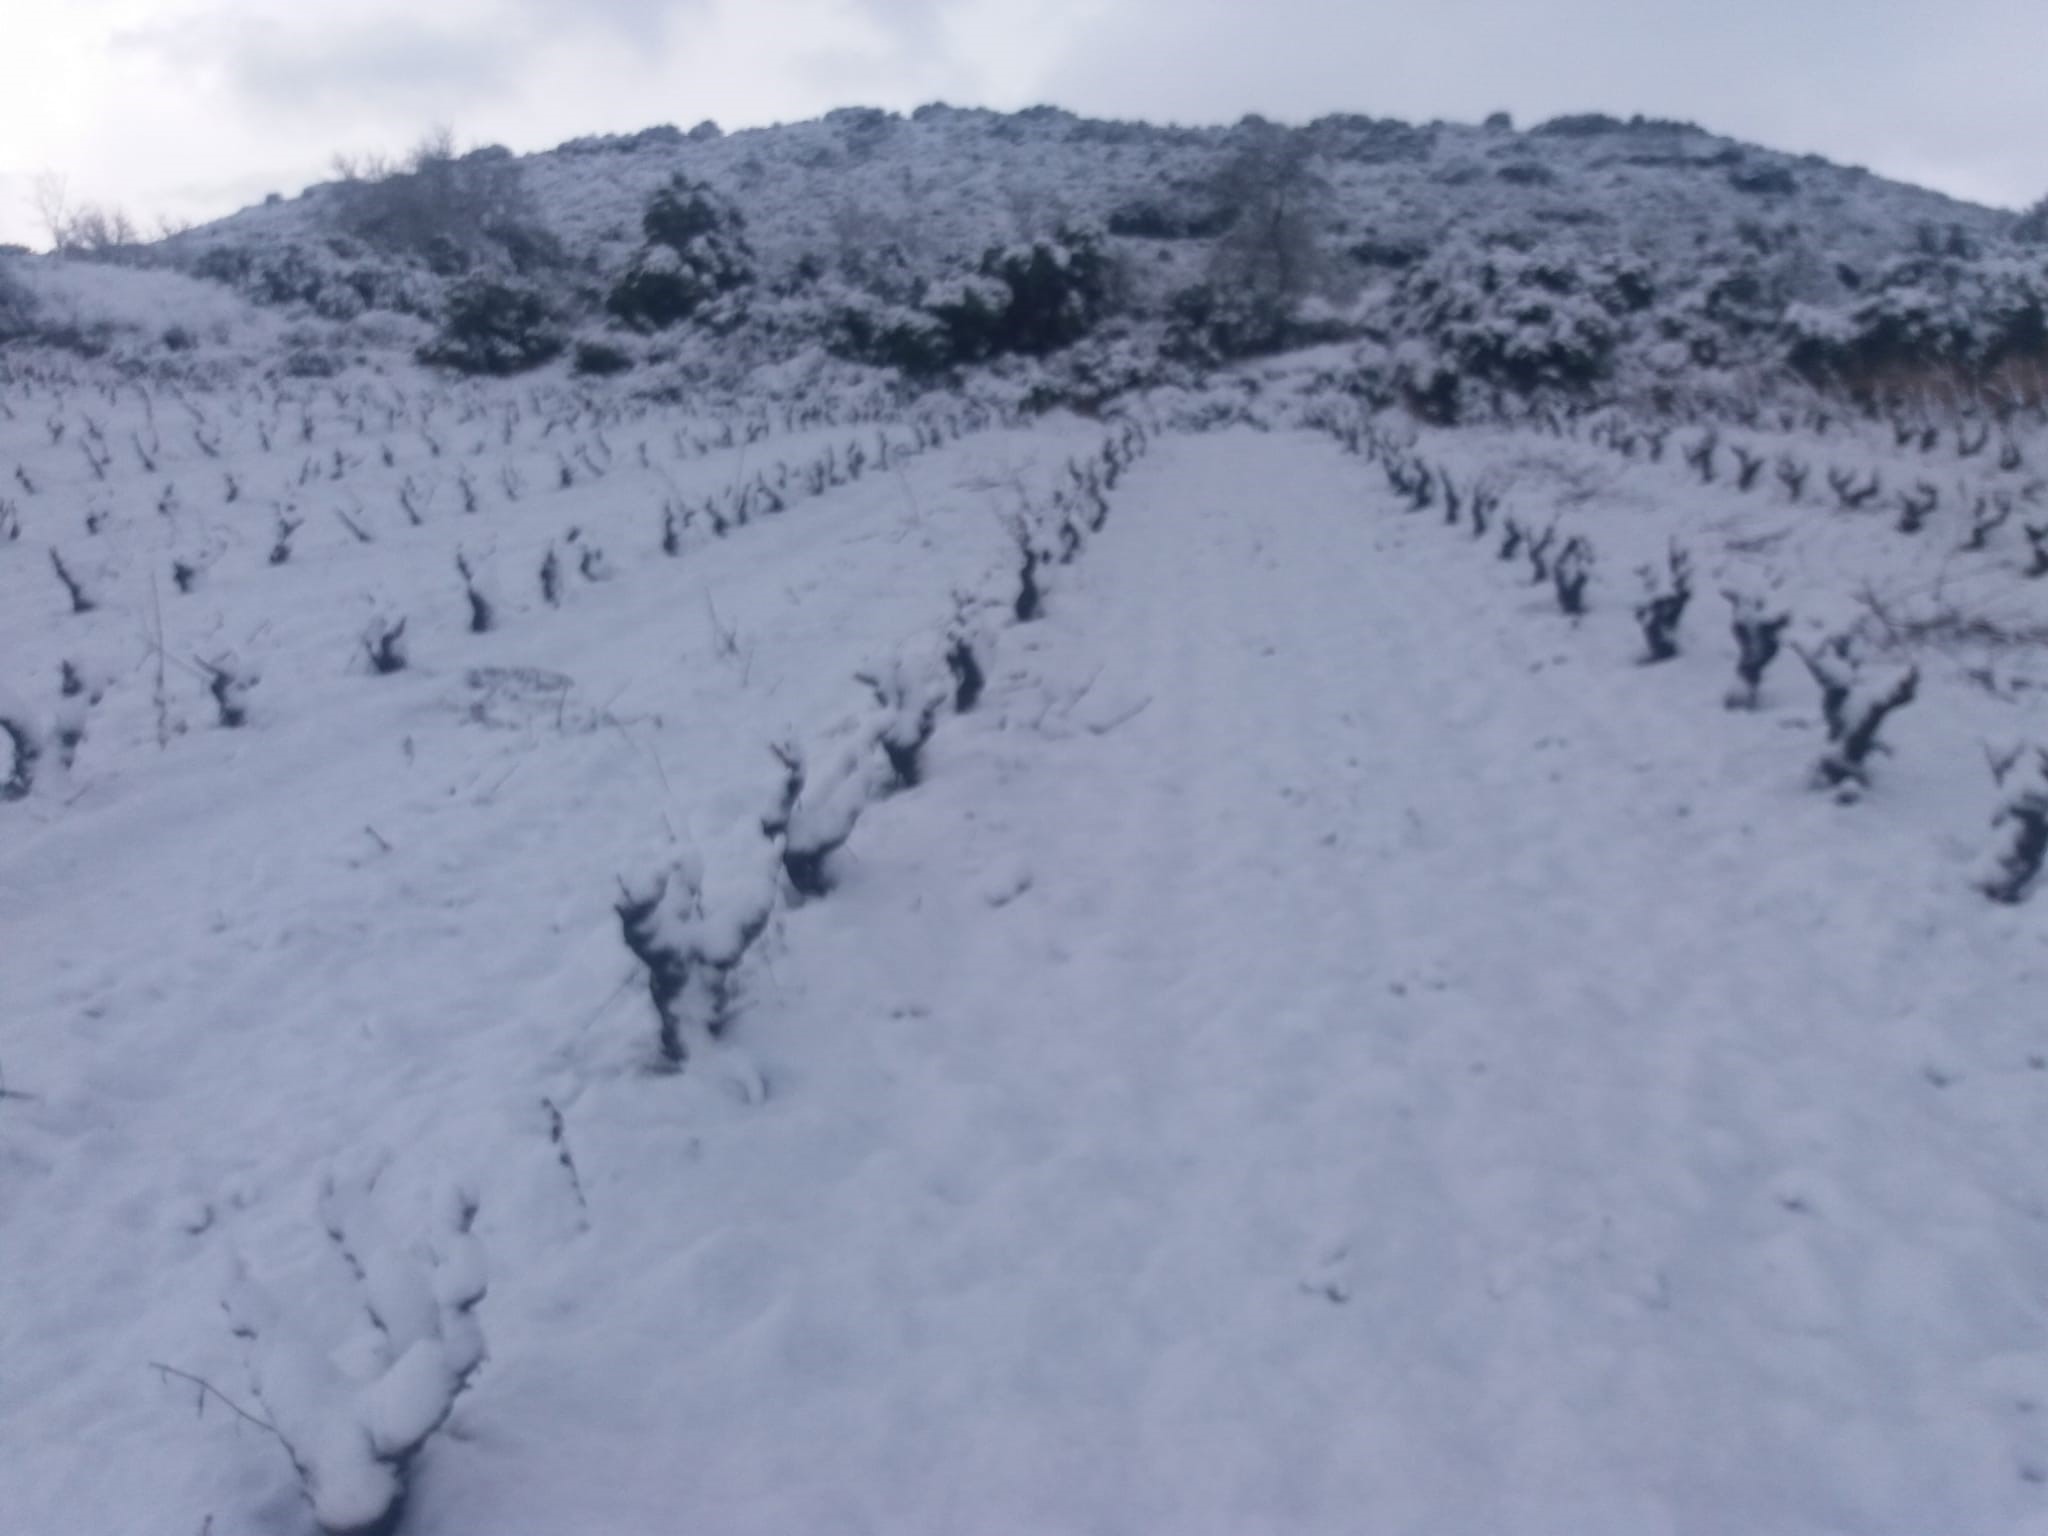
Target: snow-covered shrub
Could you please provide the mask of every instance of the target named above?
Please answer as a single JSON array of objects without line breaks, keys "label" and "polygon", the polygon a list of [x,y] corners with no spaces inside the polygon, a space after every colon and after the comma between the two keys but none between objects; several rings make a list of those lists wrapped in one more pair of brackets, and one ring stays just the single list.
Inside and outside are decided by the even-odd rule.
[{"label": "snow-covered shrub", "polygon": [[916,788],[922,777],[921,753],[935,731],[938,714],[944,702],[944,691],[937,678],[920,676],[915,669],[899,658],[875,672],[856,674],[856,679],[868,688],[883,716],[876,738],[893,775],[891,789]]},{"label": "snow-covered shrub", "polygon": [[1879,471],[1873,468],[1867,481],[1858,485],[1852,472],[1835,467],[1828,472],[1827,479],[1841,509],[1847,511],[1860,510],[1882,492],[1882,479]]},{"label": "snow-covered shrub", "polygon": [[1169,300],[1166,348],[1169,356],[1187,362],[1207,364],[1273,352],[1285,347],[1288,336],[1288,310],[1246,288],[1203,280],[1175,292]]},{"label": "snow-covered shrub", "polygon": [[361,643],[373,672],[379,675],[389,675],[406,669],[409,659],[405,636],[407,621],[403,616],[395,620],[380,615],[372,620],[363,634]]},{"label": "snow-covered shrub", "polygon": [[608,310],[621,321],[640,330],[662,330],[689,319],[709,303],[754,281],[754,257],[744,235],[744,220],[738,209],[708,188],[677,175],[651,199],[641,219],[645,241],[606,299]]},{"label": "snow-covered shrub", "polygon": [[1897,498],[1901,516],[1895,528],[1902,534],[1913,535],[1922,531],[1928,518],[1939,506],[1940,495],[1938,487],[1924,480],[1918,483],[1913,493],[1900,492]]},{"label": "snow-covered shrub", "polygon": [[1546,389],[1580,393],[1608,378],[1636,316],[1650,307],[1657,293],[1648,269],[1616,257],[1589,257],[1579,250],[1540,245],[1529,251],[1452,241],[1402,275],[1389,302],[1396,328],[1418,343],[1397,356],[1397,381],[1410,396],[1426,403],[1432,419],[1453,422],[1464,413],[1469,386],[1499,387],[1525,393]]},{"label": "snow-covered shrub", "polygon": [[1763,470],[1769,462],[1767,456],[1753,452],[1737,443],[1731,449],[1737,461],[1736,488],[1746,493],[1754,489]]},{"label": "snow-covered shrub", "polygon": [[2012,497],[2003,493],[1997,493],[1991,496],[1979,496],[1972,509],[1970,534],[1961,547],[1965,551],[1984,551],[1992,534],[2014,515],[2016,504]]},{"label": "snow-covered shrub", "polygon": [[1557,557],[1552,570],[1552,580],[1560,607],[1568,616],[1579,616],[1585,612],[1585,591],[1590,579],[1594,558],[1591,545],[1584,537],[1575,535],[1567,540]]},{"label": "snow-covered shrub", "polygon": [[82,615],[91,612],[97,607],[97,603],[82,579],[68,566],[54,546],[47,554],[54,573],[66,592],[72,613]]},{"label": "snow-covered shrub", "polygon": [[1042,595],[1037,576],[1041,558],[1026,529],[1020,523],[1014,533],[1020,556],[1019,591],[1013,606],[1014,619],[1020,624],[1034,621],[1042,614]]},{"label": "snow-covered shrub", "polygon": [[87,699],[80,697],[67,697],[60,700],[53,713],[51,724],[51,736],[56,746],[58,762],[67,772],[75,766],[77,754],[85,739],[89,712]]},{"label": "snow-covered shrub", "polygon": [[1664,572],[1649,564],[1639,569],[1647,591],[1645,598],[1634,610],[1645,640],[1647,664],[1670,660],[1679,654],[1677,630],[1692,596],[1690,557],[1675,541],[1670,548]]},{"label": "snow-covered shrub", "polygon": [[2048,523],[2036,523],[2028,522],[2022,524],[2022,531],[2029,544],[2031,555],[2030,563],[2024,573],[2029,579],[2039,579],[2048,575]]},{"label": "snow-covered shrub", "polygon": [[910,377],[923,377],[942,372],[955,365],[951,337],[946,324],[930,311],[863,293],[847,293],[834,302],[822,327],[829,350],[840,359],[894,369]]},{"label": "snow-covered shrub", "polygon": [[15,276],[12,269],[12,258],[0,254],[0,344],[31,334],[34,328],[35,301],[30,289]]},{"label": "snow-covered shrub", "polygon": [[[1111,296],[1112,273],[1110,259],[1101,237],[1092,230],[1063,227],[1051,238],[989,250],[982,258],[979,275],[1002,286],[1007,295],[993,326],[993,353],[1041,356],[1069,345],[1086,335],[1103,315]],[[944,311],[933,309],[944,321]]]},{"label": "snow-covered shrub", "polygon": [[953,706],[957,714],[965,714],[975,710],[985,686],[985,675],[976,654],[971,637],[964,629],[956,627],[948,636],[945,662],[954,683]]},{"label": "snow-covered shrub", "polygon": [[1710,426],[1697,443],[1682,447],[1682,456],[1685,462],[1698,473],[1703,484],[1712,484],[1716,478],[1717,466],[1716,456],[1719,445],[1719,433]]},{"label": "snow-covered shrub", "polygon": [[1992,255],[1920,253],[1894,262],[1867,281],[1852,304],[1839,308],[1795,305],[1784,317],[1785,356],[1795,369],[1816,382],[1842,384],[1858,397],[1873,402],[1895,389],[1919,390],[1958,379],[1982,384],[2014,369],[2033,378],[2048,360],[2048,255],[2029,249]]},{"label": "snow-covered shrub", "polygon": [[1830,746],[1815,766],[1816,783],[1850,792],[1867,783],[1868,758],[1883,747],[1876,738],[1887,716],[1914,700],[1919,674],[1912,666],[1870,668],[1863,665],[1848,637],[1837,635],[1813,650],[1795,647],[1822,691],[1822,709]]},{"label": "snow-covered shrub", "polygon": [[475,1194],[457,1189],[446,1196],[424,1255],[393,1239],[369,1204],[375,1179],[344,1185],[330,1177],[324,1183],[318,1209],[323,1226],[359,1283],[376,1338],[373,1369],[366,1377],[347,1373],[289,1317],[272,1292],[239,1268],[223,1300],[233,1332],[248,1343],[252,1386],[270,1427],[284,1446],[323,1536],[390,1536],[401,1520],[414,1463],[485,1359],[484,1337],[474,1312],[488,1289],[483,1251],[472,1230],[478,1206]]},{"label": "snow-covered shrub", "polygon": [[0,776],[0,803],[24,799],[33,788],[37,767],[42,751],[40,735],[26,706],[0,691],[0,754],[0,768],[6,768],[5,776]]},{"label": "snow-covered shrub", "polygon": [[257,672],[243,668],[231,655],[215,661],[201,661],[199,665],[206,677],[208,689],[216,704],[218,724],[223,728],[236,729],[246,725],[248,712],[248,695],[260,678]]},{"label": "snow-covered shrub", "polygon": [[1118,205],[1109,214],[1105,225],[1111,235],[1126,238],[1165,241],[1212,239],[1228,230],[1241,215],[1240,207],[1220,202],[1198,199],[1184,203],[1156,197],[1138,197]]},{"label": "snow-covered shrub", "polygon": [[784,836],[806,783],[805,763],[800,750],[794,743],[784,742],[772,745],[770,751],[782,769],[774,804],[761,819],[761,830],[764,837],[773,840]]},{"label": "snow-covered shrub", "polygon": [[496,627],[495,606],[482,588],[476,570],[465,554],[458,552],[455,558],[456,567],[464,585],[465,598],[469,611],[469,632],[477,634],[488,633]]},{"label": "snow-covered shrub", "polygon": [[2002,757],[1994,756],[1991,764],[1995,782],[2003,793],[1991,825],[2000,838],[1987,855],[1977,883],[1989,898],[2006,903],[2018,903],[2035,883],[2048,853],[2048,749],[2023,746]]},{"label": "snow-covered shrub", "polygon": [[397,167],[337,159],[342,179],[322,189],[323,205],[335,225],[371,250],[415,258],[440,277],[460,276],[479,266],[497,266],[523,272],[561,262],[560,246],[540,221],[526,189],[519,163],[503,146],[485,146],[458,156],[450,135],[443,130],[424,138]]},{"label": "snow-covered shrub", "polygon": [[858,753],[844,755],[831,773],[822,779],[805,781],[785,827],[781,859],[790,887],[802,898],[820,897],[832,889],[827,861],[850,837],[872,793],[871,772]]},{"label": "snow-covered shrub", "polygon": [[734,974],[749,947],[766,926],[772,907],[772,890],[763,883],[739,892],[735,898],[706,905],[702,861],[692,852],[684,852],[652,878],[635,886],[622,883],[622,894],[615,906],[626,946],[647,971],[650,993],[659,1021],[658,1042],[662,1063],[673,1070],[722,1035],[730,1022]]},{"label": "snow-covered shrub", "polygon": [[1799,188],[1797,179],[1789,169],[1781,164],[1751,166],[1737,165],[1727,171],[1728,184],[1736,190],[1750,195],[1789,196],[1796,194]]},{"label": "snow-covered shrub", "polygon": [[548,304],[535,289],[490,279],[473,279],[453,289],[446,298],[439,335],[419,350],[420,361],[460,373],[502,376],[526,371],[548,362],[561,353],[566,342],[556,327]]},{"label": "snow-covered shrub", "polygon": [[1790,625],[1792,615],[1761,595],[1726,589],[1722,592],[1732,608],[1732,627],[1739,653],[1737,669],[1740,686],[1725,697],[1728,708],[1755,709],[1762,677],[1779,652],[1784,632]]},{"label": "snow-covered shrub", "polygon": [[1484,539],[1489,530],[1489,518],[1500,506],[1500,493],[1492,488],[1482,485],[1473,487],[1470,502],[1470,526],[1474,540]]},{"label": "snow-covered shrub", "polygon": [[610,377],[630,371],[634,366],[634,359],[627,351],[607,343],[587,340],[577,343],[572,364],[575,374],[587,377]]},{"label": "snow-covered shrub", "polygon": [[2043,197],[2032,205],[2013,225],[2011,231],[2012,238],[2017,242],[2034,245],[2048,245],[2048,197]]},{"label": "snow-covered shrub", "polygon": [[1113,264],[1103,239],[1093,230],[1063,227],[1050,237],[986,250],[976,266],[915,286],[906,300],[884,293],[829,289],[816,300],[826,307],[825,334],[835,355],[923,377],[1006,356],[1047,356],[1085,338],[1110,311],[1115,288]]}]

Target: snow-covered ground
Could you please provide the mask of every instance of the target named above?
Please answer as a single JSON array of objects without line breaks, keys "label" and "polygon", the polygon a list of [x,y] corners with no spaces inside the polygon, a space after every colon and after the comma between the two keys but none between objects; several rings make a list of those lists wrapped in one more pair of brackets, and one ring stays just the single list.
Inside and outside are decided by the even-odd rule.
[{"label": "snow-covered ground", "polygon": [[[2019,628],[2041,611],[2015,524],[1963,557],[1957,496],[1915,537],[1821,499],[1829,463],[1900,472],[1887,438],[1770,439],[1818,464],[1806,501],[1687,473],[1679,433],[1662,463],[1535,431],[1426,436],[1402,448],[1598,551],[1590,613],[1574,621],[1497,544],[1404,505],[1379,466],[1275,404],[1258,427],[1176,431],[1231,412],[1193,400],[1135,406],[1150,430],[1073,563],[1044,566],[1045,616],[1016,624],[1017,526],[1055,552],[1124,423],[858,412],[742,421],[519,389],[364,386],[177,397],[86,379],[7,390],[0,453],[21,538],[0,545],[0,686],[45,743],[34,786],[0,824],[0,1475],[10,1532],[306,1532],[313,1521],[284,1450],[159,1362],[269,1417],[225,1307],[249,1276],[341,1382],[376,1374],[406,1330],[371,1330],[324,1189],[353,1190],[388,1234],[458,1269],[447,1192],[475,1197],[488,1358],[415,1464],[406,1531],[1777,1533],[2048,1532],[2048,1049],[2044,901],[1997,906],[1974,889],[1996,797],[1980,749],[2048,735],[2025,649],[1932,650],[1856,805],[1815,790],[1816,691],[1789,653],[1737,712],[1722,584],[1782,598],[1806,644],[1857,614],[1856,588],[1951,599]],[[662,1072],[654,1007],[613,905],[681,859],[699,861],[714,918],[773,876],[781,746],[799,746],[813,797],[848,753],[873,780],[883,720],[858,673],[939,685],[950,637],[967,636],[989,680],[972,713],[941,715],[916,788],[870,798],[820,900],[781,899],[740,966],[732,1027]],[[1629,570],[1679,538],[1699,573],[1678,660],[1641,667]],[[220,729],[204,666],[249,676],[247,725]],[[409,666],[376,676],[362,636],[404,618]],[[498,622],[470,634],[459,552]],[[71,613],[53,547],[98,606]],[[663,505],[693,513],[664,555]],[[54,727],[84,717],[69,767]]]}]

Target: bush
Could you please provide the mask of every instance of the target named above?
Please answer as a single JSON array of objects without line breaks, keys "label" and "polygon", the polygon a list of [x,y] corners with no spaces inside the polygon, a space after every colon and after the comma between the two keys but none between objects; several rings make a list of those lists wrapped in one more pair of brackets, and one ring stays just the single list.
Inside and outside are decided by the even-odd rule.
[{"label": "bush", "polygon": [[1541,247],[1529,252],[1452,247],[1403,275],[1393,300],[1403,331],[1428,339],[1428,351],[1404,365],[1404,381],[1411,395],[1431,400],[1431,420],[1456,420],[1457,396],[1464,381],[1528,392],[1549,388],[1581,392],[1608,379],[1632,317],[1648,307],[1656,295],[1647,271],[1623,259],[1590,260]]},{"label": "bush", "polygon": [[661,1065],[670,1070],[680,1070],[694,1051],[702,1053],[726,1031],[732,1020],[737,970],[751,945],[765,929],[773,907],[773,886],[755,881],[712,904],[705,900],[703,864],[694,851],[686,850],[651,879],[636,886],[624,884],[615,907],[626,947],[645,969],[658,1020]]},{"label": "bush", "polygon": [[1040,356],[1075,342],[1091,330],[1105,309],[1110,295],[1110,265],[1099,236],[1062,227],[1053,239],[986,252],[981,264],[981,275],[1008,288],[1008,298],[994,324],[995,351]]},{"label": "bush", "polygon": [[388,1536],[401,1521],[417,1455],[441,1427],[485,1358],[485,1342],[474,1312],[488,1289],[484,1255],[472,1231],[478,1203],[473,1193],[455,1189],[445,1198],[428,1259],[392,1237],[369,1206],[375,1180],[340,1184],[331,1177],[324,1182],[318,1211],[328,1235],[359,1284],[376,1339],[372,1373],[365,1378],[339,1370],[329,1351],[286,1314],[277,1297],[238,1268],[224,1302],[233,1332],[248,1343],[251,1384],[266,1416],[259,1422],[279,1440],[291,1461],[319,1529],[328,1536]]},{"label": "bush", "polygon": [[2048,245],[2048,197],[2043,197],[2016,221],[2012,228],[2012,236],[2017,241],[2028,244]]},{"label": "bush", "polygon": [[1605,114],[1595,113],[1564,114],[1538,125],[1531,130],[1532,135],[1574,138],[1593,137],[1619,132],[1627,126],[1620,120]]},{"label": "bush", "polygon": [[1111,308],[1114,290],[1112,262],[1098,234],[1062,228],[1053,238],[986,250],[976,270],[926,287],[915,305],[892,304],[866,295],[840,306],[832,316],[830,347],[839,356],[924,377],[1004,355],[1044,356],[1084,338]]},{"label": "bush", "polygon": [[634,359],[620,348],[602,342],[584,341],[577,344],[573,364],[574,370],[578,375],[603,377],[614,376],[631,370],[634,366]]},{"label": "bush", "polygon": [[1815,783],[1838,790],[1838,798],[1849,799],[1867,783],[1869,758],[1884,747],[1877,737],[1888,715],[1914,701],[1919,679],[1917,667],[1866,668],[1848,636],[1835,636],[1813,651],[1794,645],[1821,690],[1823,716],[1830,746],[1815,766]]},{"label": "bush", "polygon": [[421,361],[462,373],[503,376],[519,373],[547,363],[562,352],[566,342],[555,326],[548,305],[535,290],[482,278],[460,286],[449,295],[439,336],[418,352]]},{"label": "bush", "polygon": [[663,330],[690,318],[711,301],[749,285],[754,281],[754,256],[744,237],[744,221],[738,209],[718,198],[710,189],[678,176],[654,195],[643,215],[645,242],[607,299],[607,307],[617,318],[641,330]]},{"label": "bush", "polygon": [[1240,210],[1236,207],[1206,199],[1199,206],[1184,209],[1165,202],[1146,199],[1125,204],[1110,212],[1107,223],[1108,233],[1122,237],[1161,240],[1207,239],[1223,234],[1239,217]]},{"label": "bush", "polygon": [[341,179],[332,192],[335,222],[346,232],[372,249],[415,257],[441,277],[460,276],[495,256],[522,273],[561,263],[560,245],[538,222],[517,161],[501,146],[488,146],[458,156],[445,129],[420,141],[399,169],[337,158]]},{"label": "bush", "polygon": [[0,344],[30,334],[33,328],[34,299],[28,288],[12,273],[10,261],[0,257]]},{"label": "bush", "polygon": [[863,297],[834,310],[829,326],[828,347],[837,357],[894,369],[913,377],[926,377],[952,367],[956,360],[947,327],[930,312],[908,306],[890,304]]},{"label": "bush", "polygon": [[1189,361],[1212,362],[1273,352],[1285,346],[1289,331],[1289,317],[1286,306],[1239,284],[1202,282],[1173,293],[1168,302],[1168,354]]},{"label": "bush", "polygon": [[1978,878],[1979,889],[1994,900],[2010,904],[2019,902],[2035,882],[2048,856],[2048,750],[2021,746],[2005,757],[1992,756],[1993,777],[2004,794],[1992,824],[2000,839],[1984,859]]},{"label": "bush", "polygon": [[1762,166],[1751,168],[1737,168],[1729,170],[1728,177],[1730,185],[1739,191],[1754,195],[1794,195],[1798,189],[1798,183],[1790,170],[1781,166]]},{"label": "bush", "polygon": [[1895,263],[1872,279],[1847,311],[1797,305],[1786,315],[1782,330],[1792,366],[1811,380],[1844,382],[1858,394],[1874,394],[1889,380],[1956,374],[1978,378],[2006,369],[2029,369],[2048,363],[2048,266],[2037,252],[1974,259],[1916,256]]},{"label": "bush", "polygon": [[24,799],[34,785],[36,767],[41,755],[40,737],[24,707],[9,704],[4,696],[0,696],[0,744],[4,744],[5,750],[0,752],[0,765],[8,770],[0,780],[0,803]]}]

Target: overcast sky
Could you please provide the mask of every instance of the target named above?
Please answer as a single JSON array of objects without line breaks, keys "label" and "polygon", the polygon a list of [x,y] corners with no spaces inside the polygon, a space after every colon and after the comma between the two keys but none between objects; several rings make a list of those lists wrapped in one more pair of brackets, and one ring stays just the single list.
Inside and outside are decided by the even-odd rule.
[{"label": "overcast sky", "polygon": [[1990,203],[2021,206],[2048,192],[2048,0],[1298,0],[311,0],[15,0],[0,27],[0,242],[43,243],[34,192],[39,175],[62,176],[72,201],[117,204],[141,221],[206,218],[325,177],[333,154],[400,151],[435,125],[450,126],[460,141],[539,149],[580,134],[715,119],[728,128],[802,119],[845,104],[907,109],[927,101],[1012,108],[1045,101],[1097,116],[1226,123],[1250,112],[1296,122],[1330,111],[1473,121],[1504,108],[1525,124],[1568,110],[1683,117],[1743,138],[1830,157]]}]

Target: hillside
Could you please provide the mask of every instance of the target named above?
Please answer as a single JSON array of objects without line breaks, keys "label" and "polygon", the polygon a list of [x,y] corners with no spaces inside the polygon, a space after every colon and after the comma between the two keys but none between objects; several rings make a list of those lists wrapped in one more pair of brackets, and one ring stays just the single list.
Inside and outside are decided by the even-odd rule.
[{"label": "hillside", "polygon": [[814,373],[830,359],[900,372],[922,388],[995,366],[1052,397],[1092,405],[1128,389],[1189,382],[1219,364],[1311,344],[1345,343],[1366,386],[1447,419],[1502,415],[1505,397],[1724,405],[1793,383],[1881,392],[2020,368],[2024,390],[2038,388],[2048,256],[2037,217],[2022,220],[1829,163],[1730,141],[1688,124],[1582,115],[1517,129],[1339,116],[1290,130],[1253,118],[1229,128],[1181,129],[1083,119],[1048,107],[1009,115],[933,105],[908,116],[851,108],[812,122],[722,135],[713,125],[574,141],[529,157],[429,140],[408,163],[351,165],[348,176],[152,246],[101,253],[218,281],[289,321],[295,367],[310,374],[421,345],[461,323],[462,296],[488,283],[531,298],[470,322],[523,333],[518,345],[443,350],[453,366],[505,372],[548,363],[580,340],[601,345],[604,365],[758,390],[766,369]]},{"label": "hillside", "polygon": [[[1880,267],[1929,225],[1954,272],[2023,268],[2008,217],[1661,125],[1533,130],[1320,125],[1316,244],[1423,242],[1347,300],[1304,291],[1279,351],[1205,355],[1149,304],[1230,253],[1230,232],[1127,235],[1138,199],[1177,220],[1263,130],[1173,131],[945,111],[575,145],[519,163],[519,200],[570,258],[515,277],[548,290],[566,350],[511,378],[424,365],[447,296],[511,257],[478,244],[464,274],[385,254],[362,288],[421,302],[341,314],[194,274],[314,250],[331,187],[190,234],[151,262],[25,261],[0,366],[0,1476],[8,1532],[350,1533],[1227,1532],[1799,1536],[2048,1531],[2048,1184],[2035,1149],[2048,1107],[2048,407],[2008,368],[1968,395],[1800,377],[1788,361],[1662,362],[1640,337],[1597,379],[1460,377],[1454,412],[1413,371],[1471,339],[1456,318],[1365,334],[1483,215],[1526,229],[1570,187],[1671,273],[1773,198],[1840,262]],[[884,190],[926,165],[916,270],[997,301],[982,254],[1095,222],[1119,280],[1083,338],[919,372],[833,355],[784,280],[850,207],[897,219]],[[667,331],[616,326],[588,294],[645,265],[641,212],[678,169],[742,219],[755,277]],[[1557,225],[1584,282],[1619,258],[1587,225]],[[575,343],[601,340],[634,366],[578,374]],[[939,279],[874,303],[940,314]],[[1527,159],[1559,179],[1444,172]],[[670,249],[732,254],[717,220]],[[1735,171],[1794,175],[1792,193],[1736,186]]]}]

